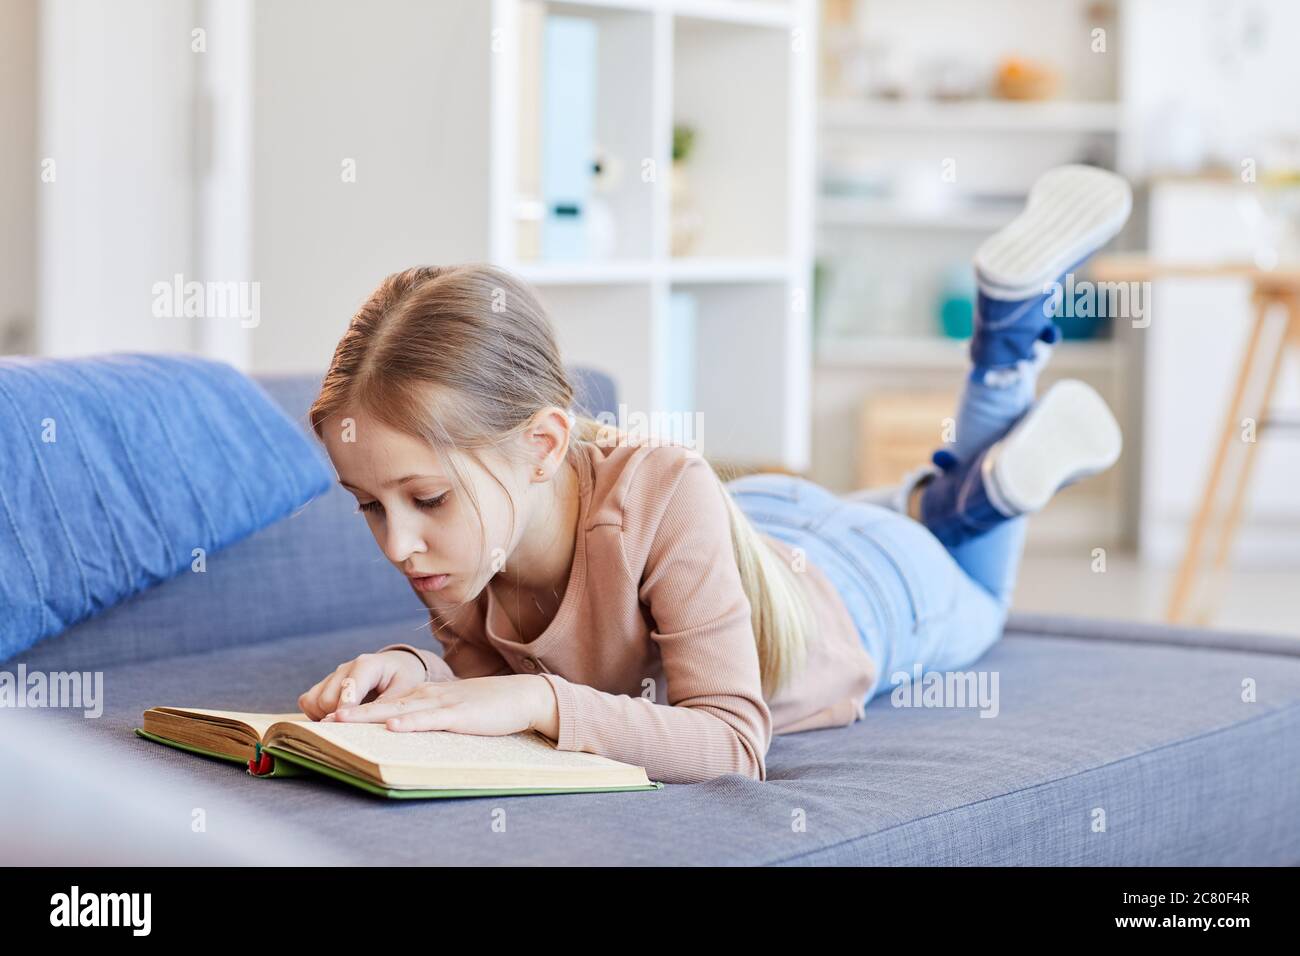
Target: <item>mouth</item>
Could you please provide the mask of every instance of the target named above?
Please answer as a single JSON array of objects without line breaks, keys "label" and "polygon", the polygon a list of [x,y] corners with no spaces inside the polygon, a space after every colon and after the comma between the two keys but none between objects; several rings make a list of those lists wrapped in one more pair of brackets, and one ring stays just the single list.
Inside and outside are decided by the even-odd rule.
[{"label": "mouth", "polygon": [[426,592],[437,591],[444,587],[451,575],[445,574],[413,575],[408,575],[412,585],[417,591]]}]

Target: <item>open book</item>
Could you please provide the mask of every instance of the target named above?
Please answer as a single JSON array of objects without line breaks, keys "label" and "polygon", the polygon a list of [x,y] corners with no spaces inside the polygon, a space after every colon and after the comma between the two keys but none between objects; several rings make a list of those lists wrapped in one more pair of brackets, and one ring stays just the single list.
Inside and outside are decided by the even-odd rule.
[{"label": "open book", "polygon": [[587,792],[660,789],[641,768],[589,753],[559,751],[547,738],[532,731],[497,737],[434,731],[396,732],[379,723],[315,722],[302,713],[265,714],[175,707],[153,707],[145,711],[138,735],[170,746],[247,765],[255,776],[296,776],[314,771],[390,799]]}]

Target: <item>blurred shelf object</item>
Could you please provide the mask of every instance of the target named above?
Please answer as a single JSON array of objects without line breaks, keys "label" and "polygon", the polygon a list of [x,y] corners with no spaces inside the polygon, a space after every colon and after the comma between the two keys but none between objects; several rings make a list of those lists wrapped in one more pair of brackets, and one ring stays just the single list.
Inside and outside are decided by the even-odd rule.
[{"label": "blurred shelf object", "polygon": [[932,212],[916,211],[901,204],[887,201],[824,196],[819,202],[818,220],[824,226],[860,226],[864,227],[968,230],[991,232],[1007,224],[1019,211],[1021,205],[1001,202],[980,203],[976,202],[954,204],[951,208]]},{"label": "blurred shelf object", "polygon": [[1116,133],[1121,125],[1121,111],[1117,103],[1055,100],[1035,102],[981,99],[955,102],[924,100],[831,100],[821,102],[821,126],[824,131],[855,130],[926,131],[932,130],[981,132],[1000,131],[1050,134],[1065,131]]},{"label": "blurred shelf object", "polygon": [[[883,336],[833,340],[823,339],[817,346],[817,367],[900,369],[963,370],[969,368],[968,341],[935,336]],[[1057,344],[1050,362],[1054,370],[1116,372],[1122,368],[1122,357],[1119,344],[1110,340],[1067,340]]]},{"label": "blurred shelf object", "polygon": [[740,258],[680,257],[670,260],[668,267],[669,278],[678,281],[703,282],[784,281],[798,274],[802,266],[797,261],[778,258]]},{"label": "blurred shelf object", "polygon": [[580,15],[584,12],[607,10],[621,10],[663,13],[680,17],[721,22],[776,27],[789,27],[798,17],[797,2],[788,3],[783,0],[557,0],[548,4],[558,12]]},{"label": "blurred shelf object", "polygon": [[663,259],[616,259],[569,262],[523,262],[516,265],[514,270],[529,282],[540,285],[560,284],[565,285],[619,284],[633,282],[676,281],[732,283],[753,281],[760,282],[784,281],[799,270],[798,263],[789,259],[752,257],[679,257]]},{"label": "blurred shelf object", "polygon": [[926,390],[910,389],[873,394],[862,402],[859,417],[859,439],[857,459],[857,488],[874,488],[898,484],[911,471],[930,459],[931,454],[943,443],[944,421],[953,415],[957,399],[957,390]]},{"label": "blurred shelf object", "polygon": [[801,14],[798,0],[787,2],[783,0],[660,0],[658,5],[672,12],[679,18],[685,18],[780,28],[790,28],[798,25]]},{"label": "blurred shelf object", "polygon": [[657,264],[650,259],[610,259],[597,261],[553,262],[519,262],[511,267],[514,272],[527,281],[536,285],[586,285],[649,282],[656,276]]}]

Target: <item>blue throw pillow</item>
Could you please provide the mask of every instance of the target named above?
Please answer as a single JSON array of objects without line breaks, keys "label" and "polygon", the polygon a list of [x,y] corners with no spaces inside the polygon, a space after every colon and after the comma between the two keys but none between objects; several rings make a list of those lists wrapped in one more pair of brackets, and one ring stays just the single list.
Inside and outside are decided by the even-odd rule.
[{"label": "blue throw pillow", "polygon": [[0,358],[0,627],[0,661],[10,657],[133,594],[193,567],[194,562],[296,511],[329,488],[334,478],[319,447],[252,380],[225,363],[190,356],[117,353],[80,359]]}]

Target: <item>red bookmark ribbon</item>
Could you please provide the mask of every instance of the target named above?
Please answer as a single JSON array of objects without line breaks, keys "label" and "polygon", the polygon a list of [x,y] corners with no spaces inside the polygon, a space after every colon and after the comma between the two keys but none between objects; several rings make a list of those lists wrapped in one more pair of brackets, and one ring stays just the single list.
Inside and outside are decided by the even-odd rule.
[{"label": "red bookmark ribbon", "polygon": [[255,758],[248,760],[248,768],[251,775],[258,776],[268,775],[274,769],[274,760],[271,754],[263,751],[259,742],[255,746]]}]

